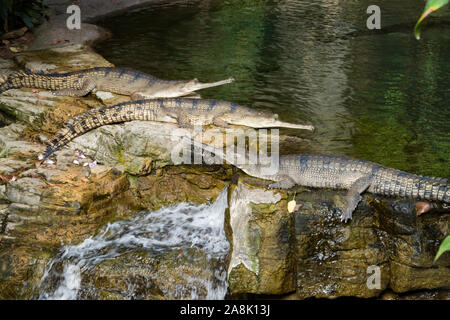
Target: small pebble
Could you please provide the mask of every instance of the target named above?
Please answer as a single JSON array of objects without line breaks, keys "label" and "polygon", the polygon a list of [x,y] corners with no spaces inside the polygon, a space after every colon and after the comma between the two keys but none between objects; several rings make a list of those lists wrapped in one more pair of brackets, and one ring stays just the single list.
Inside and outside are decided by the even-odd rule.
[{"label": "small pebble", "polygon": [[74,159],[76,160],[73,160],[73,163],[77,165],[79,165],[80,164],[78,160]]},{"label": "small pebble", "polygon": [[44,158],[43,154],[40,154],[38,157],[39,160],[42,160]]},{"label": "small pebble", "polygon": [[97,161],[95,160],[94,162],[90,163],[89,162],[89,167],[92,168],[96,166],[97,165]]},{"label": "small pebble", "polygon": [[75,151],[75,156],[78,158],[85,159],[86,157],[84,154],[78,151]]}]

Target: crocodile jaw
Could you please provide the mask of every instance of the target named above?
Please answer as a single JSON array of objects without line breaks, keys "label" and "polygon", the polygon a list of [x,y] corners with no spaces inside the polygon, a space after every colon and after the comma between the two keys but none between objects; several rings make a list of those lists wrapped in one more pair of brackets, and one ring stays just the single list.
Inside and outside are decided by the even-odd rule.
[{"label": "crocodile jaw", "polygon": [[186,93],[190,93],[199,90],[203,89],[222,85],[231,83],[235,81],[236,80],[232,77],[229,78],[224,80],[208,83],[201,83],[196,79],[195,79],[187,84],[186,85],[183,89]]},{"label": "crocodile jaw", "polygon": [[243,118],[235,121],[231,120],[228,124],[237,125],[241,125],[254,128],[288,128],[306,130],[313,131],[315,126],[309,125],[304,125],[291,123],[278,120],[274,119],[267,119],[263,118],[259,119],[250,119],[243,117]]},{"label": "crocodile jaw", "polygon": [[297,129],[302,129],[312,131],[314,130],[314,126],[310,125],[306,125],[296,124],[291,123],[277,120],[274,120],[269,122],[273,122],[270,127],[288,128]]},{"label": "crocodile jaw", "polygon": [[195,91],[203,89],[222,85],[234,82],[236,80],[231,77],[224,80],[208,83],[201,83],[196,79],[188,81],[177,81],[165,83],[159,85],[155,85],[149,89],[136,93],[139,95],[147,99],[160,98],[172,98],[181,97],[193,94]]}]

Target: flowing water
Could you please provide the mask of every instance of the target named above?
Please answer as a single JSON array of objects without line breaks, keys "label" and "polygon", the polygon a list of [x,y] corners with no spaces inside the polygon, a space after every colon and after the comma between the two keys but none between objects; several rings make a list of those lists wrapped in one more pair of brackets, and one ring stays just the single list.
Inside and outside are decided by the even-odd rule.
[{"label": "flowing water", "polygon": [[423,8],[424,2],[407,0],[377,1],[381,9],[381,31],[366,29],[367,8],[373,1],[342,1],[322,0],[316,1],[218,0],[202,1],[183,1],[179,3],[142,8],[100,22],[113,32],[113,37],[97,46],[96,50],[117,66],[135,68],[165,79],[189,79],[197,77],[202,81],[214,81],[232,76],[236,78],[236,83],[201,91],[202,97],[226,100],[261,109],[267,109],[280,114],[280,119],[300,123],[310,122],[318,128],[312,135],[289,130],[285,133],[309,138],[311,143],[294,145],[281,151],[285,153],[303,152],[345,155],[377,162],[395,168],[419,174],[450,178],[450,6],[435,13],[424,26],[421,41],[414,40],[412,29]]},{"label": "flowing water", "polygon": [[[99,291],[108,289],[95,283],[105,269],[96,270],[103,264],[128,254],[138,253],[141,257],[143,252],[154,261],[162,261],[161,266],[168,259],[172,259],[174,253],[177,260],[182,255],[200,257],[198,261],[194,259],[182,260],[178,266],[176,260],[167,271],[173,273],[173,277],[183,275],[183,271],[176,271],[188,262],[187,269],[202,270],[199,274],[185,273],[186,281],[182,284],[178,283],[171,289],[170,280],[159,284],[165,298],[190,298],[223,299],[227,291],[226,262],[230,246],[225,236],[224,227],[224,212],[227,207],[227,189],[225,188],[213,204],[196,206],[186,203],[166,207],[154,212],[142,211],[133,219],[110,223],[95,236],[87,239],[79,245],[66,245],[60,251],[48,264],[39,289],[41,299],[93,299],[101,298]],[[149,293],[149,283],[162,276],[158,275],[159,264],[155,269],[148,269],[147,262],[132,258],[131,266],[118,266],[120,278],[129,281],[121,293],[121,297],[135,299],[151,297]],[[114,293],[122,289],[116,284],[109,290]],[[206,293],[200,296],[199,287],[205,288]],[[133,278],[138,278],[144,275],[144,281],[133,281]],[[116,270],[112,268],[107,273],[112,277]],[[166,285],[169,289],[163,290]],[[201,266],[196,268],[196,263]]]}]

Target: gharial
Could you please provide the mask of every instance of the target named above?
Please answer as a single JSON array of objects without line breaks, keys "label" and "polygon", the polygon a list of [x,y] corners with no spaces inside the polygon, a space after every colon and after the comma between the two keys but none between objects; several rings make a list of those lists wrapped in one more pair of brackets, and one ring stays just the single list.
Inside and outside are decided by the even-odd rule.
[{"label": "gharial", "polygon": [[196,125],[208,125],[212,124],[221,127],[227,127],[231,125],[237,125],[255,128],[286,128],[314,130],[314,126],[289,123],[278,120],[278,115],[267,111],[255,110],[230,102],[215,100],[180,98],[159,98],[153,99],[136,100],[92,109],[69,120],[50,142],[41,160],[45,160],[55,151],[73,139],[95,128],[105,125],[136,120],[153,121],[175,123],[180,127],[192,127]]},{"label": "gharial", "polygon": [[[194,140],[191,142],[197,147],[212,153],[233,164],[249,175],[259,178],[274,181],[268,188],[279,189],[289,189],[296,185],[321,188],[342,189],[348,190],[346,197],[346,206],[342,212],[341,220],[346,221],[352,218],[352,214],[361,200],[361,194],[366,191],[380,195],[413,198],[450,203],[450,185],[446,179],[416,175],[371,162],[342,156],[300,154],[292,155],[280,155],[278,159],[278,167],[276,172],[269,172],[265,164],[252,164],[247,160],[251,158],[248,151],[238,150],[237,154],[223,152],[222,148],[216,148]],[[183,138],[186,142],[191,143],[189,139]],[[238,160],[234,161],[236,156]]]},{"label": "gharial", "polygon": [[15,72],[7,76],[0,77],[0,94],[10,89],[27,88],[32,88],[52,90],[53,94],[57,95],[74,96],[84,96],[97,90],[113,92],[118,94],[129,95],[133,99],[168,97],[177,97],[190,95],[197,90],[218,86],[233,82],[235,78],[230,78],[216,82],[208,83],[201,83],[197,79],[189,80],[163,80],[148,74],[127,68],[101,67],[94,68],[63,73],[34,73],[30,71],[21,71]]}]

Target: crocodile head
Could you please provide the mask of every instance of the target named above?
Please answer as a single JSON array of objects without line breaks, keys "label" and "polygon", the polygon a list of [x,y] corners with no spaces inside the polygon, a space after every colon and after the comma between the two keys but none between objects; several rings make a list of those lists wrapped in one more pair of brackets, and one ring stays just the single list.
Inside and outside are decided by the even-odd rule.
[{"label": "crocodile head", "polygon": [[239,109],[232,112],[227,113],[221,116],[220,119],[228,124],[233,125],[240,125],[255,128],[284,128],[303,129],[313,131],[315,128],[311,125],[305,125],[297,124],[286,122],[279,120],[278,114],[274,114],[268,111],[256,110],[246,108],[244,109]]}]

